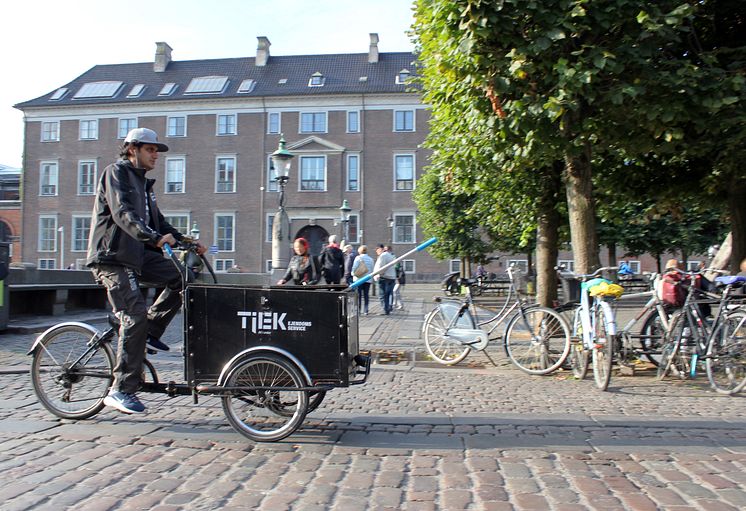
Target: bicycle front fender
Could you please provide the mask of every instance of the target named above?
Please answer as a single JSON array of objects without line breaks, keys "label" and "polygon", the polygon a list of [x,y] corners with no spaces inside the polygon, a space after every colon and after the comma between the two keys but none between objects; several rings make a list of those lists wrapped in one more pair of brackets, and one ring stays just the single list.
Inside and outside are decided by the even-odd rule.
[{"label": "bicycle front fender", "polygon": [[70,326],[74,326],[81,327],[87,330],[91,333],[91,337],[101,334],[101,331],[86,323],[78,322],[63,322],[49,328],[40,334],[35,340],[32,346],[26,355],[33,355],[46,337],[54,333],[59,329]]}]

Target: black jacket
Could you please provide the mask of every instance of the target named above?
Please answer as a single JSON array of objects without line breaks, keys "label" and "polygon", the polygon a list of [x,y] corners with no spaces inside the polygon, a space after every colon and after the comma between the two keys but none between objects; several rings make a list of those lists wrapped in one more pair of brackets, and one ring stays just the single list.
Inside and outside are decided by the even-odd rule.
[{"label": "black jacket", "polygon": [[[178,241],[184,236],[167,222],[158,209],[154,192],[152,190],[155,180],[146,179],[144,169],[134,167],[128,160],[121,160],[106,167],[99,178],[93,210],[86,265],[91,266],[102,264],[119,265],[129,267],[139,272],[143,263],[144,252],[146,248],[158,250],[155,245],[163,235],[171,233]],[[146,200],[149,218],[145,221],[146,211]]]},{"label": "black jacket", "polygon": [[329,245],[322,251],[321,258],[322,273],[329,282],[339,282],[344,272],[344,253],[335,245]]},{"label": "black jacket", "polygon": [[291,259],[287,270],[283,280],[287,282],[292,280],[294,285],[312,285],[317,284],[321,276],[317,259],[313,256],[309,254],[305,260],[303,255],[294,255]]}]

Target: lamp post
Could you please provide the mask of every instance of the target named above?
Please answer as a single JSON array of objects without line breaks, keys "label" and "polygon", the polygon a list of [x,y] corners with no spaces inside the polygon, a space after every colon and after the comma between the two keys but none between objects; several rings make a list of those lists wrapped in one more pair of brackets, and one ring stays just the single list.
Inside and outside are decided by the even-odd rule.
[{"label": "lamp post", "polygon": [[342,239],[349,242],[349,227],[350,213],[351,209],[347,199],[344,199],[342,204],[339,209],[340,213],[340,220],[342,223],[343,228],[342,233]]},{"label": "lamp post", "polygon": [[60,245],[59,249],[60,253],[60,269],[65,269],[64,262],[64,226],[60,226],[58,229],[59,237],[60,241]]},{"label": "lamp post", "polygon": [[387,221],[389,228],[390,233],[389,231],[390,236],[389,243],[391,243],[393,238],[393,235],[392,230],[394,226],[395,222],[393,217],[391,213],[387,219]]},{"label": "lamp post", "polygon": [[288,216],[285,210],[285,187],[289,179],[289,172],[294,155],[286,150],[286,142],[282,134],[277,149],[271,156],[276,175],[275,180],[278,184],[280,189],[278,206],[278,210],[274,217],[272,229],[272,279],[275,280],[280,272],[282,272],[286,269],[289,262],[290,230],[290,224]]}]

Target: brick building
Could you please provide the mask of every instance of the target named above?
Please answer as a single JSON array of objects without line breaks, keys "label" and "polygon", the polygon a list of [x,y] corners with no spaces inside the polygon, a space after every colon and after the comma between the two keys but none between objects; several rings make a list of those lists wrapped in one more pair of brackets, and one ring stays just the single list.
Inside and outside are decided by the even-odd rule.
[{"label": "brick building", "polygon": [[[125,134],[134,127],[151,127],[170,148],[149,176],[157,179],[158,204],[171,223],[185,233],[197,225],[203,243],[218,247],[213,262],[218,271],[237,265],[251,272],[266,272],[271,262],[271,226],[278,204],[278,192],[269,157],[283,135],[294,156],[285,206],[291,221],[291,236],[307,236],[317,251],[330,233],[343,237],[345,227],[353,245],[392,242],[395,252],[402,254],[423,241],[411,193],[428,159],[428,151],[420,147],[428,131],[428,112],[407,80],[415,70],[413,53],[378,53],[378,36],[371,33],[368,53],[327,55],[270,56],[270,41],[260,36],[255,57],[210,60],[172,61],[170,45],[156,42],[155,60],[148,63],[97,65],[69,83],[41,97],[16,105],[25,114],[23,245],[23,260],[47,269],[84,259],[93,195],[99,171],[114,160]],[[442,276],[449,264],[419,253],[405,262],[407,272]],[[348,223],[340,222],[340,207],[346,199],[351,209]]]},{"label": "brick building", "polygon": [[21,170],[19,169],[0,164],[0,242],[5,242],[9,243],[9,258],[11,262],[21,260],[21,233],[22,231],[21,220],[20,182]]}]

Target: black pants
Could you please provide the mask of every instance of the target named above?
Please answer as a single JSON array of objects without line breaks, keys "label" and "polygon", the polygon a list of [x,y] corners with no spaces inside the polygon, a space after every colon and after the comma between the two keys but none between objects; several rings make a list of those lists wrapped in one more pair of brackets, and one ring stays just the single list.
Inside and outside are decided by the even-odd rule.
[{"label": "black pants", "polygon": [[[114,376],[113,389],[125,393],[135,393],[139,386],[147,339],[148,334],[160,338],[168,325],[181,306],[182,277],[172,261],[153,251],[146,250],[143,267],[139,276],[132,269],[116,265],[97,265],[92,269],[95,279],[106,287],[109,300],[120,321],[119,338]],[[150,308],[146,308],[145,299],[139,288],[141,282],[165,287]]]}]

